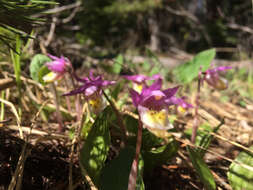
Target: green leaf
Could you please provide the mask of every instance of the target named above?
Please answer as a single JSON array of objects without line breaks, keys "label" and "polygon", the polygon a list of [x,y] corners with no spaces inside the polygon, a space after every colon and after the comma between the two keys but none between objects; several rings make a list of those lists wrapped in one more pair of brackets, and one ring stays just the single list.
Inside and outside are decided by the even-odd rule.
[{"label": "green leaf", "polygon": [[[204,123],[200,125],[197,132],[196,140],[195,145],[198,145],[198,147],[201,143],[201,139],[210,132],[212,131],[212,127],[207,123]],[[184,131],[184,132],[186,136],[190,141],[192,133],[192,128],[190,128]]]},{"label": "green leaf", "polygon": [[[216,133],[219,129],[224,123],[223,120],[218,126],[213,129],[209,130],[208,132],[208,129],[204,135],[203,134],[201,135],[197,145],[201,147],[202,148],[197,148],[197,151],[202,158],[205,155],[206,151],[211,143],[212,139],[213,141],[213,135],[209,133],[211,132]],[[207,126],[206,128],[208,128]]]},{"label": "green leaf", "polygon": [[150,130],[144,129],[142,135],[142,150],[150,150],[154,147],[160,146],[163,141],[164,141],[163,139],[158,137],[149,131]]},{"label": "green leaf", "polygon": [[159,74],[157,73],[161,74],[162,66],[162,65],[159,59],[150,49],[146,49],[147,56],[151,59],[153,64],[151,65],[150,63],[150,67],[152,66],[151,70],[150,70],[148,75],[151,76],[155,74]]},{"label": "green leaf", "polygon": [[206,165],[204,161],[196,151],[190,147],[187,147],[187,150],[190,156],[190,159],[199,176],[201,181],[208,190],[216,190],[216,185],[212,174],[210,170],[207,165]]},{"label": "green leaf", "polygon": [[150,76],[161,73],[161,69],[163,69],[159,66],[154,66],[150,72],[149,75]]},{"label": "green leaf", "polygon": [[50,71],[47,66],[43,65],[38,71],[38,75],[37,73],[38,77],[38,82],[39,82],[44,85],[45,85],[45,83],[43,79],[44,76],[50,72]]},{"label": "green leaf", "polygon": [[136,184],[136,190],[145,190],[145,187],[143,179],[142,175],[143,177],[144,165],[144,161],[142,157],[142,155],[139,156],[138,168],[138,172]]},{"label": "green leaf", "polygon": [[147,56],[154,62],[155,66],[161,65],[161,63],[159,59],[151,50],[147,48],[146,51]]},{"label": "green leaf", "polygon": [[[163,139],[158,137],[153,134],[148,130],[147,129],[143,129],[142,138],[142,150],[146,150],[148,151],[152,149],[154,147],[160,146],[163,141],[164,141]],[[123,119],[126,127],[129,133],[131,134],[127,142],[133,146],[135,146],[136,142],[136,136],[138,128],[138,120],[134,118],[133,117],[128,115],[124,115]]]},{"label": "green leaf", "polygon": [[132,133],[131,136],[136,135],[138,130],[138,124],[139,126],[138,120],[131,116],[126,114],[126,115],[123,116],[124,123],[126,127],[128,132]]},{"label": "green leaf", "polygon": [[119,54],[116,59],[112,67],[112,72],[116,74],[119,74],[122,68],[122,67],[124,60],[123,56],[120,54]]},{"label": "green leaf", "polygon": [[[239,162],[247,165],[252,168],[253,168],[253,154],[248,152],[242,152],[236,157],[235,162],[230,165],[228,173],[227,172],[229,182],[233,189],[234,190],[244,190],[242,189],[248,190],[252,190],[253,188],[253,170],[249,168],[246,168],[237,163]],[[250,149],[253,150],[253,146],[251,146]]]},{"label": "green leaf", "polygon": [[42,68],[46,62],[52,61],[51,60],[48,56],[41,54],[36,54],[32,59],[30,66],[30,75],[32,79],[38,82],[41,82],[43,76],[49,72],[47,69],[43,68]]},{"label": "green leaf", "polygon": [[145,59],[142,65],[142,69],[147,72],[150,70],[151,64],[147,61]]},{"label": "green leaf", "polygon": [[60,3],[54,1],[50,1],[36,0],[31,0],[32,3],[43,4],[47,4],[56,5]]},{"label": "green leaf", "polygon": [[[196,148],[196,150],[202,158],[205,155],[206,151],[211,143],[211,142],[213,138],[213,134],[212,136],[211,132],[216,133],[223,124],[223,120],[219,125],[214,128],[212,128],[209,124],[205,123],[199,126],[199,130],[197,131],[196,142],[195,140],[195,145],[200,146]],[[191,138],[192,130],[193,129],[187,129],[185,132],[186,137],[189,139]]]},{"label": "green leaf", "polygon": [[115,86],[112,92],[111,91],[111,95],[116,101],[118,98],[119,93],[122,91],[122,90],[124,86],[125,82],[118,82]]},{"label": "green leaf", "polygon": [[214,58],[216,53],[215,50],[216,49],[208,49],[210,50],[206,50],[199,53],[190,61],[178,66],[173,72],[174,74],[180,82],[187,83],[191,82],[193,79],[197,77],[201,66],[202,71],[206,71],[209,67],[211,63],[211,62]]},{"label": "green leaf", "polygon": [[153,150],[147,151],[143,151],[143,156],[145,164],[145,174],[152,170],[155,167],[166,163],[170,160],[175,156],[177,152],[179,147],[179,143],[173,139],[171,139],[169,143],[166,145],[161,146]]},{"label": "green leaf", "polygon": [[[100,189],[103,190],[127,190],[129,177],[130,172],[134,156],[135,156],[135,149],[132,147],[127,147],[120,151],[120,152],[118,156],[107,164],[103,169],[101,173],[101,185]],[[144,163],[142,159],[140,159],[139,162],[138,166],[139,170],[137,180],[136,189],[140,190],[144,190],[144,184],[141,175],[143,168]]]},{"label": "green leaf", "polygon": [[110,142],[110,135],[107,117],[109,117],[108,111],[107,107],[103,112],[100,113],[92,127],[82,148],[80,154],[80,163],[82,170],[82,171],[86,176],[86,172],[91,178],[94,184],[97,185],[99,184],[100,176],[101,171],[104,165],[109,150]]}]

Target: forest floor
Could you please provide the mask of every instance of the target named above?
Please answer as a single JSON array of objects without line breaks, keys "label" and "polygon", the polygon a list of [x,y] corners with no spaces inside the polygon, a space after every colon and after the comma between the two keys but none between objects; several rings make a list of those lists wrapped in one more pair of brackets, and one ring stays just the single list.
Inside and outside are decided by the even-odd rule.
[{"label": "forest floor", "polygon": [[[17,109],[17,100],[18,94],[15,86],[11,85],[5,90],[9,93],[7,101],[14,104],[6,104],[5,115],[6,121],[0,123],[0,190],[5,190],[13,184],[21,185],[23,190],[41,190],[39,189],[55,190],[68,189],[69,173],[70,163],[72,166],[72,177],[74,189],[78,190],[91,188],[83,178],[79,167],[78,154],[74,154],[72,161],[70,157],[72,144],[69,131],[70,127],[64,132],[59,132],[54,113],[50,116],[48,122],[45,122],[38,113],[38,107],[34,106],[31,102],[43,103],[43,96],[52,96],[49,94],[45,94],[44,87],[30,80],[24,75],[22,79],[26,89],[23,95],[22,102],[22,119],[19,127],[17,124],[16,119],[11,106],[14,105]],[[205,87],[202,92],[199,113],[202,122],[208,123],[212,126],[218,126],[223,118],[225,122],[214,136],[211,146],[204,159],[212,171],[216,182],[219,189],[232,189],[227,179],[227,172],[232,160],[243,150],[252,145],[253,139],[253,100],[249,98],[249,91],[253,89],[253,85],[245,81],[238,79],[234,79],[230,84],[230,88],[224,92],[218,92]],[[177,155],[169,164],[156,167],[152,173],[144,177],[145,186],[147,190],[157,189],[162,190],[172,189],[170,190],[203,189],[203,186],[190,163],[185,147],[187,141],[182,140],[180,143],[181,148]],[[186,119],[180,119],[175,120],[175,125],[186,128],[191,128],[193,125],[193,112],[187,115]],[[67,127],[74,121],[75,115],[69,112],[70,119],[64,123]],[[8,78],[12,78],[11,76],[3,72],[2,75]],[[188,101],[194,102],[194,93]],[[59,91],[63,91],[60,86]]]}]

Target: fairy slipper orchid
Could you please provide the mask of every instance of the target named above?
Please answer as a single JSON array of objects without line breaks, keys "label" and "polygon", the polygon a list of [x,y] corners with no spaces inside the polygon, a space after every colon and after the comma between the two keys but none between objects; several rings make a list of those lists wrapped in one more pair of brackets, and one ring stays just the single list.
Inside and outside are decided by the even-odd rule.
[{"label": "fairy slipper orchid", "polygon": [[61,78],[68,70],[72,68],[70,61],[66,58],[67,57],[61,56],[60,58],[49,54],[48,55],[52,60],[51,62],[47,62],[45,63],[48,68],[51,72],[50,72],[46,75],[43,78],[44,81],[48,83],[52,82]]},{"label": "fairy slipper orchid", "polygon": [[147,87],[143,88],[142,92],[140,93],[132,89],[130,89],[130,93],[133,101],[133,103],[137,108],[139,113],[140,119],[143,124],[143,127],[149,129],[150,131],[163,132],[167,130],[173,126],[169,123],[168,116],[168,107],[172,102],[168,100],[173,97],[176,93],[179,87],[171,88],[164,90],[160,90],[161,88],[161,79],[160,79],[154,83],[149,87]]},{"label": "fairy slipper orchid", "polygon": [[76,80],[84,84],[82,86],[68,93],[64,94],[64,96],[74,95],[82,93],[87,101],[92,112],[96,114],[97,114],[105,108],[106,104],[106,102],[102,95],[102,88],[111,85],[115,84],[115,81],[113,81],[103,80],[102,76],[98,76],[96,77],[94,76],[92,71],[90,71],[89,76],[90,77],[80,78],[75,75]]},{"label": "fairy slipper orchid", "polygon": [[230,69],[232,69],[232,67],[226,66],[222,66],[211,69],[206,70],[208,71],[203,72],[204,76],[203,80],[207,82],[209,85],[218,90],[223,90],[227,88],[228,87],[228,83],[226,79],[225,79],[220,76],[220,72],[225,72]]},{"label": "fairy slipper orchid", "polygon": [[143,88],[143,87],[147,86],[146,81],[149,80],[156,80],[161,79],[161,76],[158,74],[154,75],[150,77],[140,74],[138,75],[127,75],[123,76],[124,78],[133,82],[133,89],[139,93],[141,93],[141,92]]}]

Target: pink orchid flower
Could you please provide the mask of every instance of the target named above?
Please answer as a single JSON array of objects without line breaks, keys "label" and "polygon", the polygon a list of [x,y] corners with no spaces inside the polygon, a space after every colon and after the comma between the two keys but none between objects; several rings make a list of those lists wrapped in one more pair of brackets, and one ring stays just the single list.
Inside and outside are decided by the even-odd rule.
[{"label": "pink orchid flower", "polygon": [[51,72],[44,76],[43,79],[45,82],[49,83],[59,79],[63,77],[66,72],[68,72],[69,69],[73,67],[72,66],[70,62],[66,57],[62,56],[59,58],[55,56],[48,54],[48,56],[53,60],[45,63],[48,68]]}]

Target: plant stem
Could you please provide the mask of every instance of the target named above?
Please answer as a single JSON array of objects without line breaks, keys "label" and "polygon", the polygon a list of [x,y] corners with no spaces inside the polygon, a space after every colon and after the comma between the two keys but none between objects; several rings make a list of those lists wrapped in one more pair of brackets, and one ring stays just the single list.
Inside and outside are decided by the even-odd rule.
[{"label": "plant stem", "polygon": [[[72,112],[71,107],[70,100],[69,96],[65,96],[67,107],[69,112],[71,113]],[[69,84],[68,86],[68,81],[66,79],[66,74],[64,77],[64,81],[67,88],[68,88]]]},{"label": "plant stem", "polygon": [[201,68],[200,69],[198,77],[198,83],[197,92],[195,100],[195,112],[193,126],[191,140],[192,143],[195,144],[197,133],[198,128],[199,124],[199,119],[198,112],[199,106],[200,92],[202,79],[201,76],[202,75]]},{"label": "plant stem", "polygon": [[[80,102],[80,97],[77,93],[75,101],[75,106],[77,114],[77,121],[80,121],[82,112],[81,106],[79,105],[81,105]],[[71,71],[72,73],[69,73],[71,80],[72,85],[75,90],[76,86],[76,85],[72,74],[73,73],[75,75],[74,71]]]},{"label": "plant stem", "polygon": [[138,131],[136,145],[136,150],[135,157],[133,161],[129,177],[128,188],[128,190],[135,190],[136,188],[136,184],[138,172],[138,165],[140,152],[141,148],[142,140],[142,123],[139,119]]},{"label": "plant stem", "polygon": [[59,99],[58,96],[55,84],[53,83],[51,83],[51,88],[53,95],[54,99],[54,103],[56,107],[56,113],[57,121],[59,125],[59,132],[63,132],[64,130],[62,116],[60,110],[58,99]]}]

